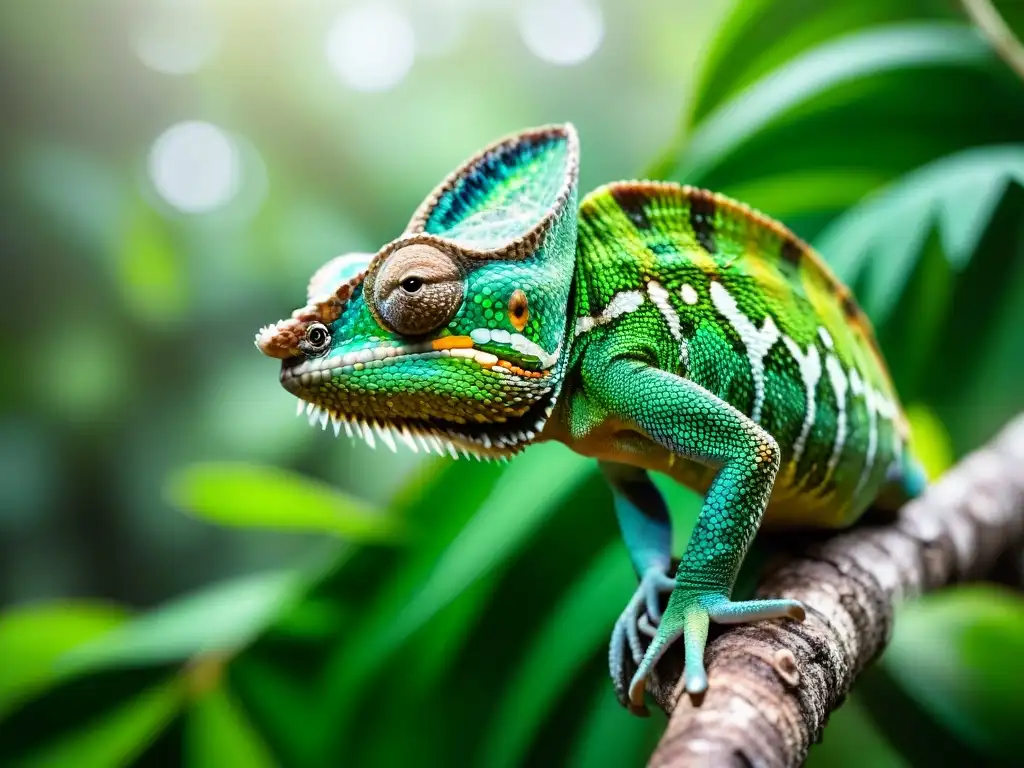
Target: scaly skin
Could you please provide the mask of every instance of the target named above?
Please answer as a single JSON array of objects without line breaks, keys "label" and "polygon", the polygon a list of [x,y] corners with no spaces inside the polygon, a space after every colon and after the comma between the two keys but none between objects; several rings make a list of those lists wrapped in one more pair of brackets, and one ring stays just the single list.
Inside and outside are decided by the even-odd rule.
[{"label": "scaly skin", "polygon": [[[731,588],[759,525],[835,527],[851,524],[872,504],[890,506],[920,492],[924,478],[908,444],[908,427],[868,322],[851,296],[810,248],[780,224],[720,195],[671,183],[619,182],[594,190],[576,209],[578,140],[567,124],[536,129],[501,140],[466,162],[425,200],[402,235],[375,254],[349,254],[330,261],[311,279],[307,305],[257,335],[257,347],[282,361],[281,384],[307,405],[311,421],[356,430],[373,444],[375,434],[393,448],[395,436],[412,448],[506,458],[534,442],[554,439],[598,460],[614,494],[616,514],[641,583],[613,629],[609,663],[619,699],[637,713],[643,710],[644,683],[666,647],[682,637],[686,656],[685,687],[697,700],[709,685],[702,660],[710,621],[731,623],[805,615],[803,606],[792,600],[731,601]],[[647,472],[660,471],[705,494],[703,509],[673,580],[670,576],[670,516]],[[625,669],[628,655],[638,667],[630,680]],[[663,593],[671,593],[663,616],[659,604]],[[653,637],[645,651],[641,634]]]}]

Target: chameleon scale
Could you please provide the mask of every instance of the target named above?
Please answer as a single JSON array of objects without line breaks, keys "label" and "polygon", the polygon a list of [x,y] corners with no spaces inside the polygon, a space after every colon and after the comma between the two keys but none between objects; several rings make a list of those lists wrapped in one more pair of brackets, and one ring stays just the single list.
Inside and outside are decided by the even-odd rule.
[{"label": "chameleon scale", "polygon": [[[812,250],[782,225],[722,195],[675,184],[633,181],[605,184],[577,203],[578,138],[571,125],[530,129],[497,141],[460,166],[424,200],[402,235],[373,254],[345,254],[326,263],[310,280],[306,305],[257,333],[256,346],[281,362],[281,381],[314,423],[362,436],[368,443],[504,460],[536,441],[557,440],[597,460],[613,491],[616,514],[640,583],[613,629],[609,661],[619,700],[635,712],[643,710],[644,683],[665,648],[680,639],[686,652],[685,688],[698,698],[708,685],[703,658],[709,623],[804,617],[804,607],[792,600],[730,601],[731,591],[744,556],[760,525],[834,527],[852,524],[872,503],[897,503],[920,492],[924,478],[910,448],[907,424],[869,323],[850,294]],[[701,516],[672,579],[669,512],[648,474],[663,472],[704,494]],[[663,615],[659,597],[671,593]]]}]

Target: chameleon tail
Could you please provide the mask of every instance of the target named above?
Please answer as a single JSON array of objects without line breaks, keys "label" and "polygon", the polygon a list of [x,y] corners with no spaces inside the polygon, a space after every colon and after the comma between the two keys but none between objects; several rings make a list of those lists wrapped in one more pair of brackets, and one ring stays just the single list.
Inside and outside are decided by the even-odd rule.
[{"label": "chameleon tail", "polygon": [[891,468],[885,484],[881,489],[874,506],[883,510],[897,510],[905,503],[921,495],[928,485],[928,478],[922,464],[912,451],[907,450],[902,453],[901,458]]}]

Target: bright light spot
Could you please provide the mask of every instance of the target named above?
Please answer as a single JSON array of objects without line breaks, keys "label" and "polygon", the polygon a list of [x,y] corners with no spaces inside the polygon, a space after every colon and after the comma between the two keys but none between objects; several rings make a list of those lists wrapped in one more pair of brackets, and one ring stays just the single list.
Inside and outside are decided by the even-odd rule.
[{"label": "bright light spot", "polygon": [[370,92],[390,90],[403,80],[411,68],[414,60],[415,36],[408,16],[402,11],[391,6],[374,4],[352,7],[342,12],[331,26],[326,41],[326,54],[332,67],[340,78],[353,89]]},{"label": "bright light spot", "polygon": [[147,66],[154,70],[168,74],[180,75],[196,72],[214,55],[220,43],[219,35],[207,13],[198,0],[162,0],[146,8],[135,27],[131,42],[137,57]]},{"label": "bright light spot", "polygon": [[553,64],[569,66],[581,63],[595,53],[600,45],[604,31],[602,14],[599,8],[589,0],[525,0],[517,13],[520,33],[524,42],[531,52],[539,58]]},{"label": "bright light spot", "polygon": [[150,153],[149,172],[156,190],[167,203],[186,213],[205,213],[221,207],[234,198],[240,186],[240,165],[237,147],[228,134],[211,124],[200,122],[183,122],[171,127],[156,140]]}]

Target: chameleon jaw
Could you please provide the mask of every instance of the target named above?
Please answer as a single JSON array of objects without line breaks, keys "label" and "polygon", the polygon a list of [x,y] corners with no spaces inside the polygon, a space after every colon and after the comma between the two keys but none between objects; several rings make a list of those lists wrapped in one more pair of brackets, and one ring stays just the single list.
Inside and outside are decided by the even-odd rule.
[{"label": "chameleon jaw", "polygon": [[[297,414],[307,413],[311,425],[319,424],[323,430],[331,422],[337,436],[343,427],[350,437],[358,435],[375,448],[374,432],[393,451],[398,440],[415,452],[421,446],[428,454],[432,450],[458,458],[458,452],[480,458],[506,458],[520,451],[540,434],[553,410],[557,389],[549,388],[539,393],[543,397],[528,406],[522,413],[504,418],[468,420],[462,423],[431,416],[417,417],[383,414],[368,416],[346,413],[316,397],[316,388],[338,377],[366,369],[379,369],[402,361],[425,360],[447,357],[462,359],[513,379],[534,381],[536,386],[554,373],[549,369],[527,369],[474,346],[474,339],[466,336],[451,336],[433,340],[398,346],[376,346],[283,365],[280,379],[283,387],[299,398]],[[541,361],[554,365],[561,355],[559,349]]]},{"label": "chameleon jaw", "polygon": [[493,433],[474,424],[447,424],[438,420],[415,421],[408,419],[363,418],[342,413],[324,406],[298,399],[297,415],[306,414],[312,427],[318,425],[325,430],[331,423],[336,437],[344,430],[350,438],[360,437],[372,448],[376,447],[378,437],[392,452],[397,452],[397,443],[402,443],[416,454],[421,449],[426,453],[435,452],[439,455],[450,455],[453,459],[474,457],[479,460],[508,459],[521,451],[540,435],[555,406],[555,394],[532,406],[521,416],[493,425],[503,430]]}]

